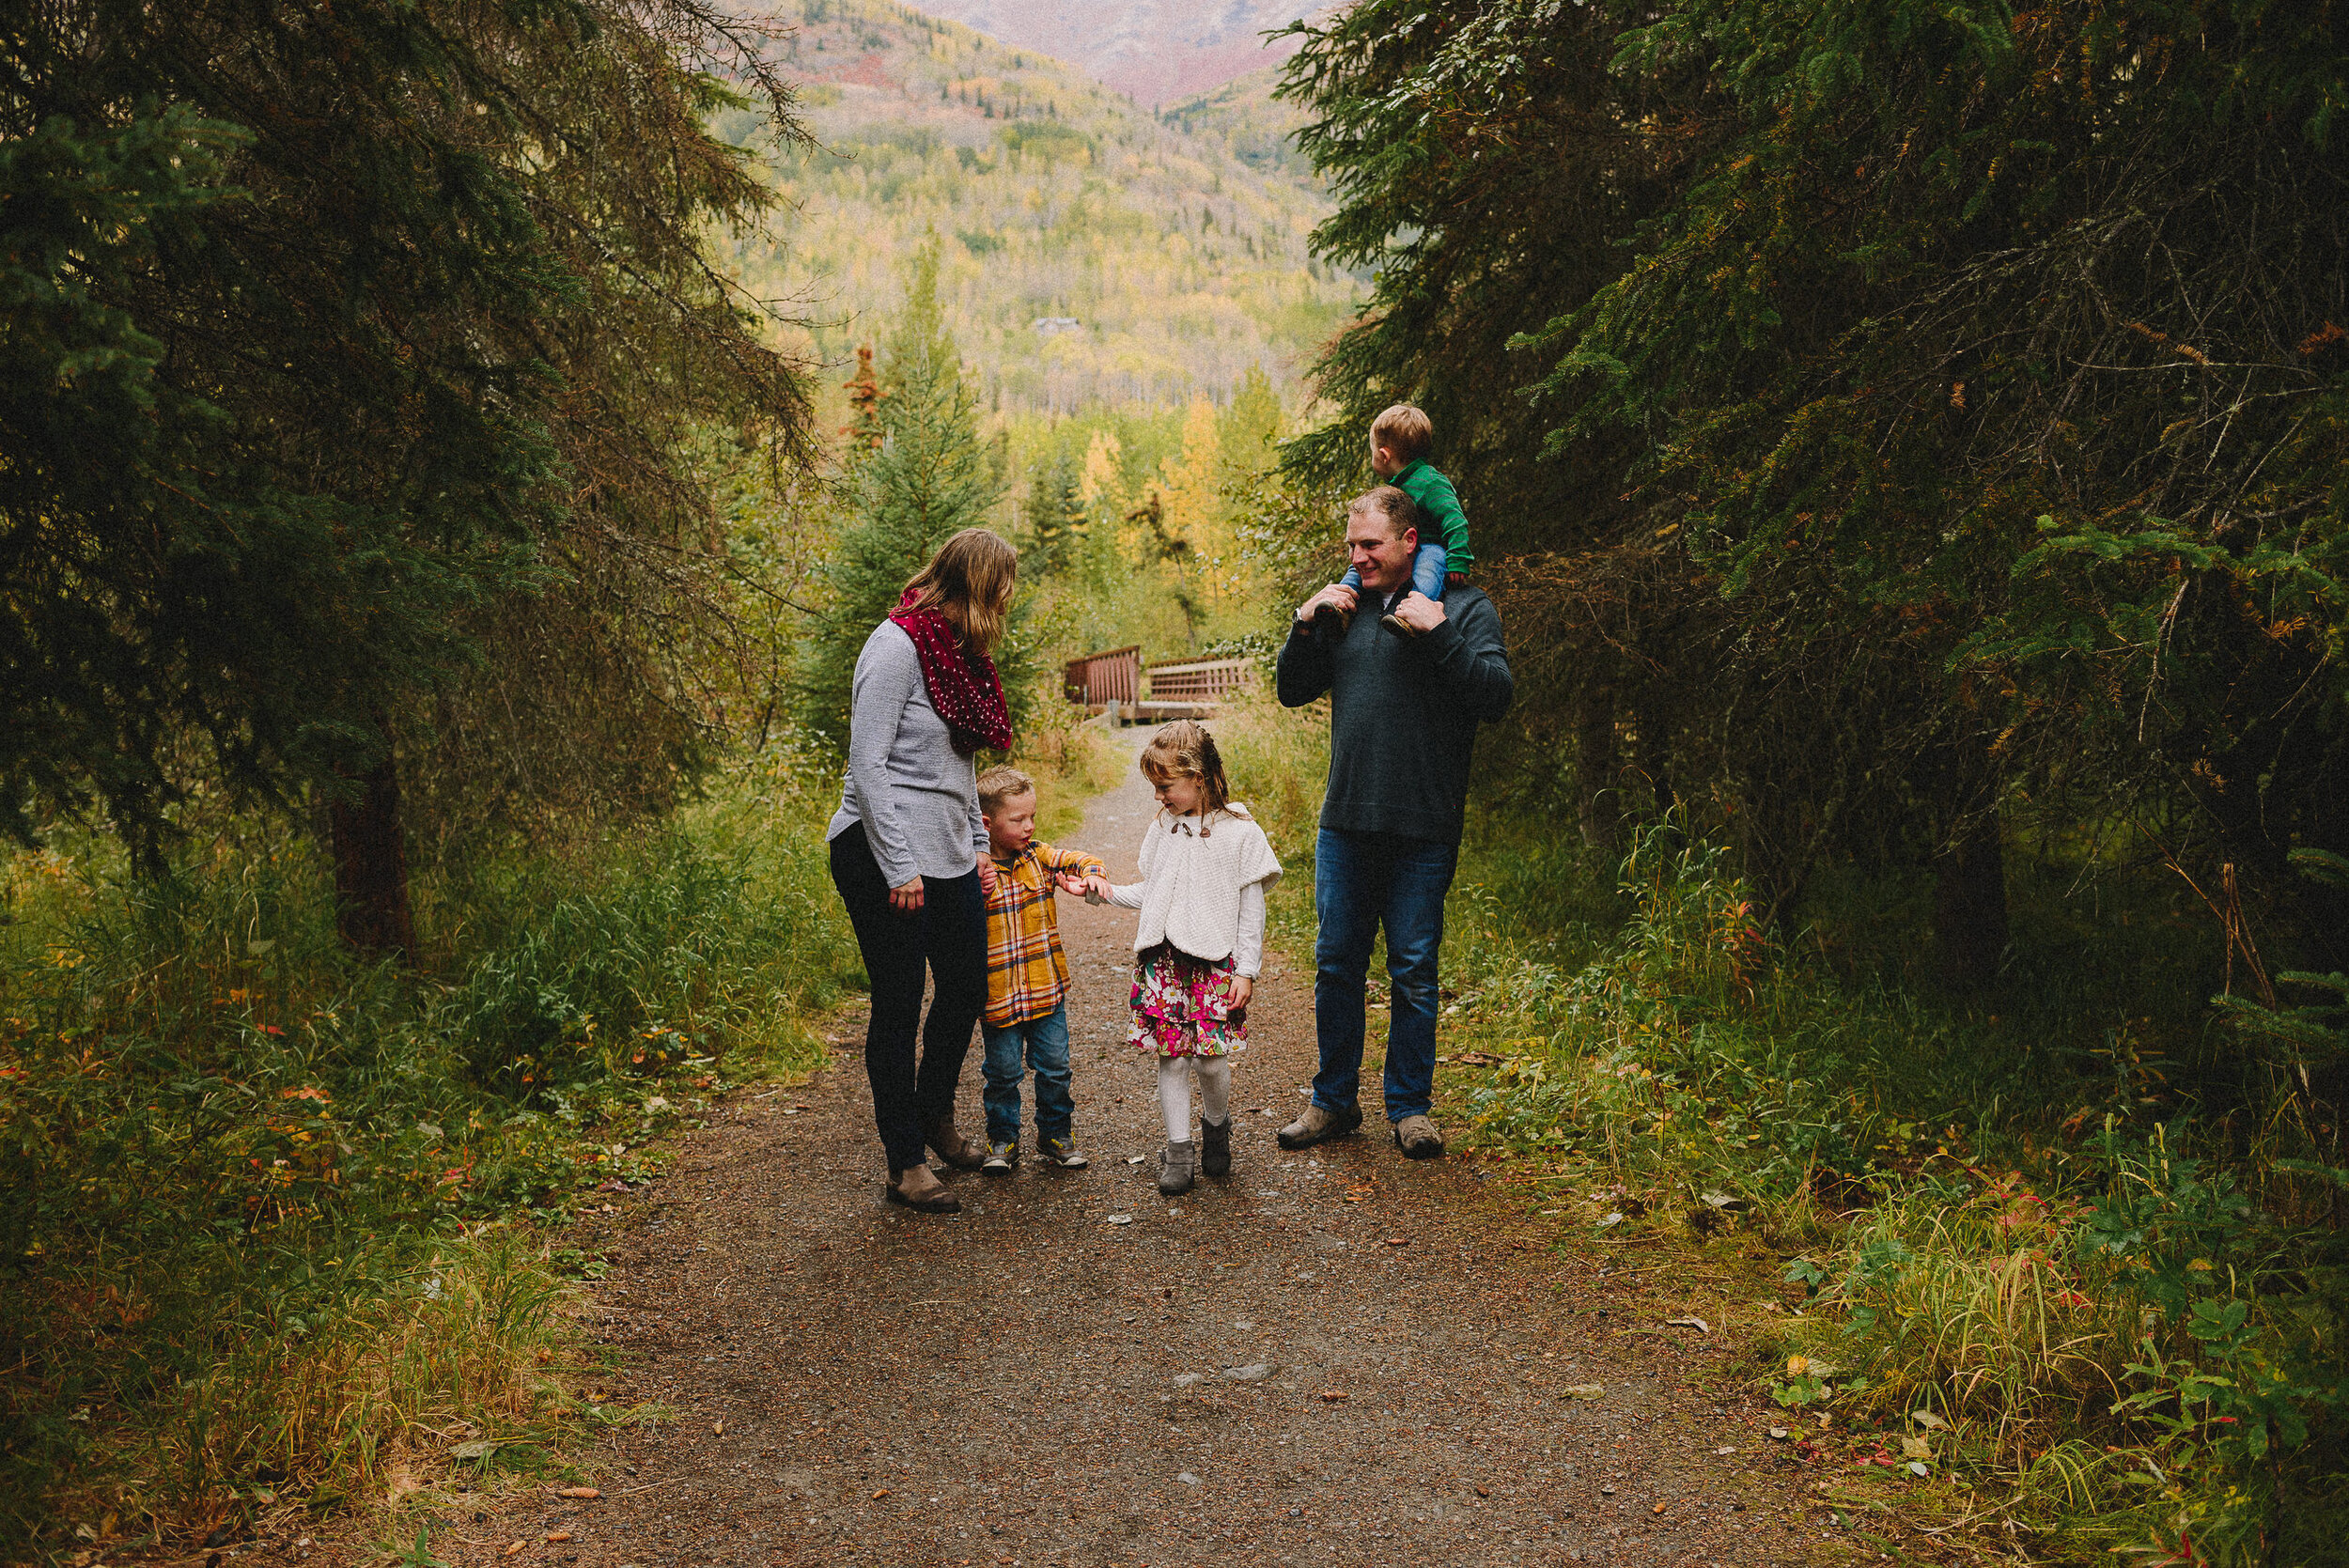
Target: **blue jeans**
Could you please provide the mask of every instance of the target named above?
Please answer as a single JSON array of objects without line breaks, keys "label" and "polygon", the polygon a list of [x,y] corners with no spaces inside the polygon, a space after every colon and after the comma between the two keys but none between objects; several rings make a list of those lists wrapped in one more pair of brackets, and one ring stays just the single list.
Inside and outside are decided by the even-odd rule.
[{"label": "blue jeans", "polygon": [[1313,1102],[1327,1110],[1340,1110],[1357,1103],[1365,1035],[1365,989],[1369,958],[1380,925],[1385,928],[1392,997],[1384,1081],[1385,1112],[1390,1123],[1430,1110],[1438,1010],[1438,958],[1442,936],[1444,902],[1457,864],[1457,844],[1323,829],[1318,834],[1315,875],[1317,921],[1315,1009],[1319,1067],[1313,1083]]},{"label": "blue jeans", "polygon": [[983,1073],[988,1141],[992,1144],[1017,1141],[1021,1125],[1020,1085],[1024,1067],[1034,1072],[1036,1128],[1040,1140],[1069,1138],[1073,1115],[1072,1076],[1066,1010],[1065,1001],[1049,1015],[1004,1026],[982,1025],[985,1048]]},{"label": "blue jeans", "polygon": [[[1425,598],[1439,602],[1444,598],[1448,564],[1448,551],[1442,543],[1423,543],[1416,551],[1410,585]],[[1358,571],[1349,567],[1340,582],[1359,594],[1361,590],[1361,581]]]}]

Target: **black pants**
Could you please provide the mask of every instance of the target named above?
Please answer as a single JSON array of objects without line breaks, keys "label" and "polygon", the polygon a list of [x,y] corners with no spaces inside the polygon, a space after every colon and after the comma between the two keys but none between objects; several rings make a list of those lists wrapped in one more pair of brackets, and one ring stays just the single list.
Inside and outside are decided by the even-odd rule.
[{"label": "black pants", "polygon": [[[907,915],[890,908],[888,885],[871,851],[864,826],[858,822],[830,841],[831,872],[848,913],[871,984],[872,1006],[864,1054],[879,1128],[892,1175],[925,1162],[924,1124],[952,1114],[960,1073],[987,998],[987,931],[984,897],[976,868],[956,878],[925,877],[923,908]],[[926,1026],[921,1022],[926,964],[936,985]],[[921,1039],[919,1063],[916,1060],[917,1029]]]}]

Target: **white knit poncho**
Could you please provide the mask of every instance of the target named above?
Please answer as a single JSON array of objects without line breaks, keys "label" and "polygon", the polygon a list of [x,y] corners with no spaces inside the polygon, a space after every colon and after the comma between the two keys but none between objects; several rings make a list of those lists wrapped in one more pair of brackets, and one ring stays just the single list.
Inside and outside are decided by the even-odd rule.
[{"label": "white knit poncho", "polygon": [[1205,822],[1196,814],[1176,817],[1161,810],[1147,826],[1139,858],[1142,882],[1112,889],[1108,903],[1140,910],[1133,948],[1140,953],[1165,941],[1193,957],[1215,963],[1232,956],[1237,973],[1252,978],[1259,972],[1266,916],[1265,895],[1282,876],[1282,868],[1261,827],[1246,815],[1245,805],[1235,802]]}]

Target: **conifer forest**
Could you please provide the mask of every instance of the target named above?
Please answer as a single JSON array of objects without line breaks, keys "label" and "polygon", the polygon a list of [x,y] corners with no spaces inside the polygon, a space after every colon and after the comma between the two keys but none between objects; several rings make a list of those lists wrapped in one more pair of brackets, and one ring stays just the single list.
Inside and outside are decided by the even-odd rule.
[{"label": "conifer forest", "polygon": [[[1374,484],[1366,432],[1390,404],[1426,410],[1506,634],[1515,704],[1481,733],[1445,933],[1436,1110],[1476,1209],[1560,1277],[1612,1272],[1610,1356],[1703,1330],[1690,1452],[1750,1461],[1797,1524],[1721,1561],[2304,1566],[2349,1560],[2349,12],[2315,0],[1341,0],[1197,41],[1210,8],[1105,0],[1076,45],[1242,63],[1181,101],[1143,102],[1052,48],[1075,0],[963,6],[1003,36],[886,0],[0,0],[0,1564],[867,1563],[858,1521],[908,1482],[853,1477],[817,1535],[680,1547],[468,1525],[524,1498],[619,1496],[627,1444],[709,1432],[683,1402],[629,1395],[597,1304],[622,1265],[593,1225],[675,1185],[729,1125],[861,1083],[864,965],[827,861],[860,650],[940,544],[982,526],[1018,547],[1018,589],[996,653],[1016,741],[1054,841],[1132,775],[1135,733],[1070,696],[1070,662],[1097,652],[1246,666],[1210,725],[1283,863],[1268,936],[1309,1040],[1329,704],[1278,707],[1271,671],[1301,602],[1346,569],[1346,502]],[[1709,1560],[1562,1525],[1451,1552],[1460,1563]],[[1028,1562],[1206,1562],[1222,1554],[1140,1527]],[[1432,1562],[1362,1529],[1257,1561]],[[1344,1512],[1323,1474],[1266,1517]],[[815,1322],[864,1309],[811,1296],[762,1308]],[[1260,1062],[1248,1107],[1304,1104]]]}]

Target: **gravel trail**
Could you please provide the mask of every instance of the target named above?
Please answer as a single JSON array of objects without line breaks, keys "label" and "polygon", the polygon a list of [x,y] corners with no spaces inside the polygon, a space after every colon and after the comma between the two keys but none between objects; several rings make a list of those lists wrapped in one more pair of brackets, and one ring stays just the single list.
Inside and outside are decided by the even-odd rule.
[{"label": "gravel trail", "polygon": [[[837,1056],[803,1088],[739,1098],[685,1143],[677,1169],[594,1236],[614,1265],[595,1293],[598,1333],[622,1355],[608,1397],[672,1406],[675,1422],[619,1431],[592,1458],[600,1499],[521,1496],[434,1536],[444,1562],[692,1568],[706,1564],[1039,1565],[1258,1563],[1784,1563],[1845,1559],[1759,1409],[1726,1373],[1730,1336],[1663,1326],[1667,1297],[1628,1269],[1554,1250],[1555,1234],[1498,1203],[1469,1160],[1405,1161],[1372,1107],[1364,1135],[1301,1155],[1273,1142],[1313,1068],[1309,971],[1274,954],[1252,1013],[1253,1043],[1235,1064],[1235,1172],[1170,1203],[1154,1190],[1157,1113],[1150,1063],[1124,1043],[1132,914],[1064,898],[1082,1172],[1024,1166],[1008,1180],[949,1173],[966,1212],[944,1219],[885,1207],[856,1017],[835,1027]],[[1151,799],[1136,778],[1093,802],[1078,844],[1128,881]],[[980,1127],[974,1045],[960,1125]]]}]

